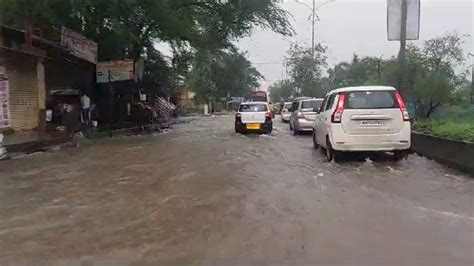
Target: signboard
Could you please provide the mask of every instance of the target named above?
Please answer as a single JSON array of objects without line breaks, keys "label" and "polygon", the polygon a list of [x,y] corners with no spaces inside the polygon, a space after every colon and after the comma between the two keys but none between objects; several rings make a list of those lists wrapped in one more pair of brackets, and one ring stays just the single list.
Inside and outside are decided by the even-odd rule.
[{"label": "signboard", "polygon": [[63,27],[61,31],[61,45],[65,46],[74,56],[78,57],[95,64],[97,63],[98,44],[88,39],[80,34],[73,31],[67,28]]},{"label": "signboard", "polygon": [[133,80],[134,78],[134,60],[116,60],[118,61],[99,62],[97,65],[96,76],[97,74],[97,83],[105,83],[118,81]]},{"label": "signboard", "polygon": [[[402,4],[403,0],[387,0],[387,33],[389,41],[396,41],[400,40],[401,32],[402,8]],[[419,40],[420,18],[420,0],[407,0],[407,7],[406,40]]]},{"label": "signboard", "polygon": [[11,119],[10,115],[9,102],[9,93],[8,80],[1,80],[0,78],[0,129],[7,128],[11,127],[10,126]]}]

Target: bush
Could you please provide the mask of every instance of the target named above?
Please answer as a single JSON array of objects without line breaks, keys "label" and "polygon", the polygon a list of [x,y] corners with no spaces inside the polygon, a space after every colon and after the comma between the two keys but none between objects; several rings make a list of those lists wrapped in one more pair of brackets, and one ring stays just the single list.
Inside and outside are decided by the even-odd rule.
[{"label": "bush", "polygon": [[424,133],[428,133],[439,137],[448,138],[457,140],[474,142],[474,122],[470,121],[462,122],[442,121],[436,120],[428,120],[426,121],[417,121],[413,126],[414,130]]}]

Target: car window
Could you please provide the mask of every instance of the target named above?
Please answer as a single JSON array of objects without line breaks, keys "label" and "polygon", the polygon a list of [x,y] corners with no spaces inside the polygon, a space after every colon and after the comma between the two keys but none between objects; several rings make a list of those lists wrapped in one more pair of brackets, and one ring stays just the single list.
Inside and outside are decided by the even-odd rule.
[{"label": "car window", "polygon": [[288,109],[287,110],[291,108],[292,104],[290,103],[291,104],[286,104],[284,105],[284,109]]},{"label": "car window", "polygon": [[328,99],[327,103],[325,107],[325,111],[330,110],[333,106],[335,99],[336,95],[335,93],[331,95],[330,95]]},{"label": "car window", "polygon": [[345,109],[379,109],[398,108],[397,102],[395,98],[395,91],[354,91],[350,92],[346,92]]},{"label": "car window", "polygon": [[319,110],[319,112],[323,112],[327,103],[328,97],[327,95],[323,100]]},{"label": "car window", "polygon": [[293,102],[292,107],[292,111],[294,111],[298,110],[298,103],[300,102]]},{"label": "car window", "polygon": [[302,101],[302,108],[300,109],[319,109],[323,101],[324,100],[319,99],[317,100],[312,100]]},{"label": "car window", "polygon": [[266,104],[242,104],[239,109],[239,112],[264,112],[268,111],[268,109]]}]

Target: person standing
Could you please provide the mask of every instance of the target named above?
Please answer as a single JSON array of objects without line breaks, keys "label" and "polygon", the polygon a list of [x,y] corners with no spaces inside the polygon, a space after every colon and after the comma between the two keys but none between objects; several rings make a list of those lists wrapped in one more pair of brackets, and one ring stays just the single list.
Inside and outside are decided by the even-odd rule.
[{"label": "person standing", "polygon": [[91,123],[90,118],[90,113],[91,101],[89,97],[88,97],[86,93],[83,93],[82,97],[81,97],[82,115],[83,123],[87,125],[88,125]]}]

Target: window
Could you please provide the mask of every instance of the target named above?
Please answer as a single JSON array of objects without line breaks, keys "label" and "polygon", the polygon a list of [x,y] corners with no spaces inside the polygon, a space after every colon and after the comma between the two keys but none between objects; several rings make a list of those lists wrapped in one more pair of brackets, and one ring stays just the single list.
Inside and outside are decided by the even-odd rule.
[{"label": "window", "polygon": [[328,97],[329,96],[326,96],[323,101],[320,107],[319,112],[323,112],[327,103]]},{"label": "window", "polygon": [[242,104],[241,106],[240,104],[239,112],[264,112],[268,111],[267,105],[265,104]]},{"label": "window", "polygon": [[299,102],[293,102],[292,105],[292,111],[294,111],[298,110],[298,106]]},{"label": "window", "polygon": [[346,97],[345,108],[348,109],[383,109],[398,108],[397,102],[395,98],[395,91],[354,91],[350,92],[345,92]]},{"label": "window", "polygon": [[302,101],[302,109],[319,109],[323,100],[308,100],[306,101]]},{"label": "window", "polygon": [[333,93],[328,99],[327,103],[325,107],[325,111],[330,110],[333,106],[335,99],[335,98],[337,94],[335,93]]},{"label": "window", "polygon": [[283,109],[285,109],[289,110],[291,108],[292,104],[290,103],[286,103],[288,104],[285,104]]}]

